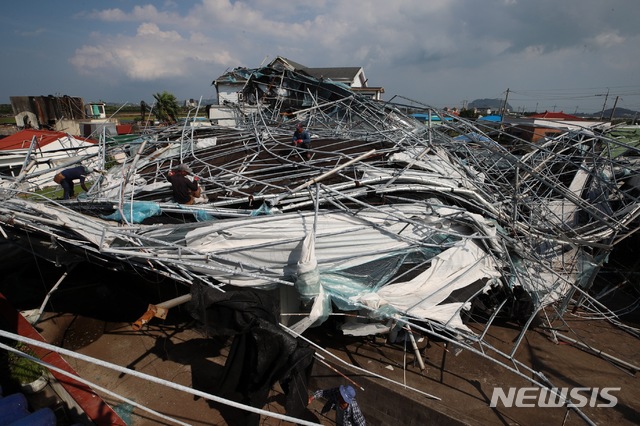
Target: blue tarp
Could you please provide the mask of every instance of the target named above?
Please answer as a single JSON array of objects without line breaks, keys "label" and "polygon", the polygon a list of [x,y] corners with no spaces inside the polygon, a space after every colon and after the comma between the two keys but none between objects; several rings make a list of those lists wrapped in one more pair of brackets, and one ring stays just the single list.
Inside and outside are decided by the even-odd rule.
[{"label": "blue tarp", "polygon": [[[429,116],[428,114],[418,113],[413,113],[415,114],[411,114],[411,116],[419,120],[424,122],[428,122],[429,120]],[[432,122],[439,121],[437,122],[442,121],[439,115],[431,115],[431,120]],[[451,121],[454,120],[450,117],[445,117],[446,122],[447,121]]]},{"label": "blue tarp", "polygon": [[[132,223],[140,223],[145,219],[149,217],[156,216],[161,214],[161,208],[157,203],[153,202],[136,201],[132,203],[124,203],[122,210],[127,222]],[[121,222],[124,218],[117,209],[112,215],[102,216],[103,219]]]},{"label": "blue tarp", "polygon": [[479,118],[478,121],[500,122],[502,121],[502,116],[498,115],[487,115],[489,116],[484,116]]}]

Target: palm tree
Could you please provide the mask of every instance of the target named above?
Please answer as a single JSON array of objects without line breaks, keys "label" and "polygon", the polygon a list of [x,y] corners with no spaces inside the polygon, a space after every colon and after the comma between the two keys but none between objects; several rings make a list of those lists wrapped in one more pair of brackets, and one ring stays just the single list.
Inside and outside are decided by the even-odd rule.
[{"label": "palm tree", "polygon": [[167,124],[171,124],[176,122],[179,108],[177,100],[173,94],[164,91],[161,93],[157,93],[153,95],[156,102],[155,109],[154,107],[156,119],[161,122]]}]

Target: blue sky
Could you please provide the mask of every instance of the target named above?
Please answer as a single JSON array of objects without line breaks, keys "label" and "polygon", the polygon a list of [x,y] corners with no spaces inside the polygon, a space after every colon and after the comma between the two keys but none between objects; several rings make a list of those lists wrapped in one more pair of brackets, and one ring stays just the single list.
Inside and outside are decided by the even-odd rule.
[{"label": "blue sky", "polygon": [[255,68],[279,55],[311,67],[362,66],[371,86],[384,86],[386,99],[399,96],[437,107],[457,107],[478,98],[503,98],[509,88],[509,102],[515,109],[575,112],[599,112],[605,104],[610,109],[618,98],[617,107],[640,110],[640,0],[369,0],[301,0],[294,3],[277,0],[228,1],[224,0],[128,1],[35,0],[27,4],[14,1],[4,2],[0,16],[2,63],[0,103],[9,103],[9,96],[71,95],[94,101],[140,104],[141,99],[151,103],[154,92],[169,91],[179,99],[216,97],[212,81],[227,70],[240,66]]}]

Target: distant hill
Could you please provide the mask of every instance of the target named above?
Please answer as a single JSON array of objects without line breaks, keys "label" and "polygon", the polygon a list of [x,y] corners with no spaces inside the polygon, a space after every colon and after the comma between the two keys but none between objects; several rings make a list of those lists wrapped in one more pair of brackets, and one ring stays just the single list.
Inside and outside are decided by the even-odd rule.
[{"label": "distant hill", "polygon": [[[496,112],[503,107],[504,99],[490,99],[487,98],[483,99],[478,99],[474,100],[468,104],[467,108],[472,109],[476,108],[479,109],[486,109],[488,108]],[[513,109],[509,103],[507,103],[506,109],[512,111]]]},{"label": "distant hill", "polygon": [[[624,108],[616,108],[614,112],[613,118],[620,119],[640,119],[640,112]],[[611,118],[612,112],[614,109],[610,108],[603,111],[601,111],[588,114],[577,114],[578,116],[599,119],[602,115],[602,118],[607,120]]]}]

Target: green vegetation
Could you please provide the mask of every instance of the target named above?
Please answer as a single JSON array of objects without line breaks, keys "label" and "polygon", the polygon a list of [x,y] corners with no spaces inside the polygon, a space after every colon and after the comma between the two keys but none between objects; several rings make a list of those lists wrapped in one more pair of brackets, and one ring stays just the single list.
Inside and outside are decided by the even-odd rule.
[{"label": "green vegetation", "polygon": [[9,115],[13,117],[13,112],[12,108],[10,104],[0,104],[0,116]]},{"label": "green vegetation", "polygon": [[0,125],[9,124],[15,124],[15,120],[12,108],[10,104],[0,104]]},{"label": "green vegetation", "polygon": [[479,114],[475,113],[473,109],[461,109],[459,115],[460,117],[470,119],[477,119]]},{"label": "green vegetation", "polygon": [[[25,357],[10,351],[7,355],[7,360],[9,371],[10,379],[20,384],[25,384],[33,382],[42,376],[45,371],[44,367]],[[35,357],[34,353],[25,343],[18,342],[15,346],[16,349],[30,356]]]},{"label": "green vegetation", "polygon": [[[62,186],[51,181],[51,185],[42,188],[34,191],[25,193],[20,195],[20,196],[33,201],[62,200],[64,193]],[[82,193],[84,193],[80,185],[76,184],[74,187],[74,193],[76,197]],[[85,183],[89,189],[93,185],[92,181],[87,180]]]},{"label": "green vegetation", "polygon": [[178,116],[180,109],[176,97],[172,94],[164,91],[161,93],[157,93],[153,95],[156,102],[154,112],[156,117],[161,123],[170,124],[177,122]]}]

